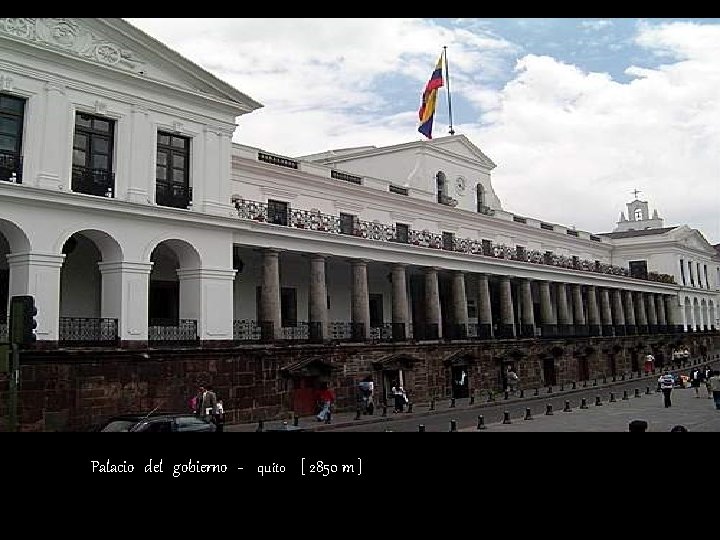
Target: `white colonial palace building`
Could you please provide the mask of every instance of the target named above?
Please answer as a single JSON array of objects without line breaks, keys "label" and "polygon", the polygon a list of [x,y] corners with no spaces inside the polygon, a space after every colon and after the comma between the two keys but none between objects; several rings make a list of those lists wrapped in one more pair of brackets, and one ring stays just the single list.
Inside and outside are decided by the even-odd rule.
[{"label": "white colonial palace building", "polygon": [[330,341],[402,341],[647,334],[682,330],[699,332],[716,329],[720,286],[720,259],[699,231],[683,226],[669,227],[639,199],[630,202],[614,233],[592,233],[505,211],[492,186],[493,161],[462,135],[383,147],[365,146],[293,158],[231,142],[235,127],[261,105],[121,19],[0,18],[0,321],[4,321],[10,296],[34,295],[38,309],[37,341],[64,346],[93,342],[140,346],[170,340],[234,343],[287,340]]}]

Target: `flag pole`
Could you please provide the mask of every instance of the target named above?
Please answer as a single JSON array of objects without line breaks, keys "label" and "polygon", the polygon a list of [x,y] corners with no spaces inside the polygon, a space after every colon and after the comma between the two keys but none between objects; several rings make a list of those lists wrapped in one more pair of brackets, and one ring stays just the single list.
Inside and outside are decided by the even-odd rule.
[{"label": "flag pole", "polygon": [[449,131],[450,135],[454,135],[452,116],[451,97],[450,90],[450,86],[449,69],[447,57],[447,46],[443,46],[443,50],[445,63],[445,77],[447,82],[446,86],[448,103],[449,119],[450,128]]}]

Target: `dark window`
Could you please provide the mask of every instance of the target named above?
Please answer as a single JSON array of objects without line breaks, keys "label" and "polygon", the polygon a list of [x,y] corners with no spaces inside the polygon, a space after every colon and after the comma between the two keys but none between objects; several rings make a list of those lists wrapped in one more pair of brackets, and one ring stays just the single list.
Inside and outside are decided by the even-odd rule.
[{"label": "dark window", "polygon": [[189,138],[162,132],[158,132],[156,171],[156,201],[157,205],[179,208],[187,208],[191,201],[191,190],[189,184],[190,156],[190,142]]},{"label": "dark window", "polygon": [[22,159],[21,155],[22,145],[22,132],[24,120],[24,114],[25,100],[8,95],[0,94],[0,181],[8,181],[21,184],[22,172]]},{"label": "dark window", "polygon": [[700,267],[700,263],[696,263],[697,272],[698,286],[702,288],[703,287],[702,283]]},{"label": "dark window", "polygon": [[482,212],[486,206],[485,203],[484,190],[481,184],[477,184],[476,190],[477,212]]},{"label": "dark window", "polygon": [[383,312],[383,294],[370,294],[369,297],[370,325],[373,328],[382,326],[384,321]]},{"label": "dark window", "polygon": [[357,176],[335,170],[331,170],[331,177],[335,179],[341,180],[359,185],[361,185],[362,181],[362,177]]},{"label": "dark window", "polygon": [[441,171],[436,174],[437,202],[444,203],[446,198],[446,175]]},{"label": "dark window", "polygon": [[114,176],[112,170],[112,164],[114,141],[114,121],[107,119],[83,113],[76,113],[76,121],[73,145],[72,168],[72,191],[90,195],[114,197]]},{"label": "dark window", "polygon": [[708,278],[707,266],[705,263],[704,268],[704,272],[705,278],[706,288],[710,289],[710,286]]},{"label": "dark window", "polygon": [[527,223],[526,218],[525,218],[518,216],[513,216],[513,221],[519,223],[523,223],[523,224]]},{"label": "dark window", "polygon": [[283,287],[281,290],[281,327],[297,327],[297,309],[296,288],[287,288]]},{"label": "dark window", "polygon": [[527,259],[526,255],[526,251],[524,247],[519,245],[516,245],[516,256],[517,260],[524,261],[528,260]]},{"label": "dark window", "polygon": [[692,286],[694,287],[695,285],[694,277],[692,267],[691,261],[687,261],[688,271],[689,276],[691,285]]},{"label": "dark window", "polygon": [[553,263],[553,252],[551,251],[546,251],[544,255],[544,263],[550,265],[554,264]]},{"label": "dark window", "polygon": [[477,318],[477,308],[476,301],[473,299],[468,299],[467,301],[468,317],[471,318]]},{"label": "dark window", "polygon": [[389,187],[389,191],[393,193],[408,196],[409,192],[407,188],[390,185]]},{"label": "dark window", "polygon": [[573,268],[577,269],[580,267],[580,263],[579,256],[577,256],[573,255],[572,258]]},{"label": "dark window", "polygon": [[350,214],[340,213],[340,230],[341,234],[352,235],[354,234],[354,224],[355,216]]},{"label": "dark window", "polygon": [[481,242],[482,254],[487,256],[491,256],[493,252],[492,247],[492,241],[483,239]]},{"label": "dark window", "polygon": [[647,261],[643,260],[639,261],[629,261],[630,276],[635,278],[642,279],[647,279],[648,275],[647,265]]},{"label": "dark window", "polygon": [[396,231],[395,238],[397,242],[407,243],[409,239],[409,226],[406,224],[396,223]]},{"label": "dark window", "polygon": [[554,227],[550,224],[541,222],[540,226],[541,226],[542,229],[547,230],[553,231],[554,229]]},{"label": "dark window", "polygon": [[444,250],[450,250],[450,251],[454,250],[454,234],[450,232],[442,232],[442,244]]},{"label": "dark window", "polygon": [[271,223],[287,226],[288,224],[288,203],[274,200],[268,200],[268,221]]},{"label": "dark window", "polygon": [[686,285],[685,268],[683,259],[680,259],[680,268],[682,281],[683,285]]},{"label": "dark window", "polygon": [[601,238],[597,236],[594,235],[590,235],[590,240],[598,242],[601,242]]},{"label": "dark window", "polygon": [[566,234],[576,237],[578,237],[578,235],[577,231],[571,229],[567,229],[566,232]]}]

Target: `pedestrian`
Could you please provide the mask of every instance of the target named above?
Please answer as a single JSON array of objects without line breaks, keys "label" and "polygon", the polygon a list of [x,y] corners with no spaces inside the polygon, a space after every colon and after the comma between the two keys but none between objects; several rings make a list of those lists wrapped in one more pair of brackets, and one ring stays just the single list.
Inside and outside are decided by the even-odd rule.
[{"label": "pedestrian", "polygon": [[222,400],[218,399],[217,401],[216,410],[214,418],[214,422],[217,427],[217,432],[223,432],[224,430],[225,417],[224,414],[224,408]]},{"label": "pedestrian", "polygon": [[628,426],[629,432],[646,432],[648,428],[648,422],[643,420],[636,419],[631,421]]},{"label": "pedestrian", "polygon": [[713,396],[712,389],[711,387],[710,378],[712,375],[713,370],[708,366],[707,367],[705,371],[705,383],[707,394],[707,398],[712,400]]},{"label": "pedestrian", "polygon": [[194,399],[191,399],[191,406],[192,404],[194,414],[199,417],[202,417],[202,403],[207,389],[203,386],[199,385]]},{"label": "pedestrian", "polygon": [[671,407],[671,394],[674,384],[674,379],[667,369],[665,372],[658,380],[662,392],[664,397],[664,404],[665,408]]},{"label": "pedestrian", "polygon": [[207,421],[212,423],[217,410],[217,397],[211,385],[207,385],[201,399],[201,417]]},{"label": "pedestrian", "polygon": [[407,401],[407,396],[404,388],[396,381],[392,387],[391,392],[394,398],[394,413],[402,413],[404,409],[405,404]]},{"label": "pedestrian", "polygon": [[323,387],[319,395],[319,398],[321,409],[316,418],[319,421],[323,421],[327,424],[331,423],[332,407],[335,401],[335,394],[328,384],[324,382]]},{"label": "pedestrian", "polygon": [[358,404],[363,414],[372,415],[374,411],[374,403],[373,399],[374,389],[374,383],[371,376],[367,376],[359,383],[358,390]]},{"label": "pedestrian", "polygon": [[647,375],[652,374],[654,367],[655,359],[653,355],[649,352],[648,353],[645,358],[644,369],[645,367],[645,374]]},{"label": "pedestrian", "polygon": [[694,387],[695,393],[695,397],[698,398],[700,397],[699,393],[699,389],[701,385],[704,381],[704,371],[698,367],[692,371],[691,376],[691,385],[693,389]]},{"label": "pedestrian", "polygon": [[506,374],[507,386],[506,391],[514,395],[519,385],[519,378],[512,366],[509,366]]},{"label": "pedestrian", "polygon": [[681,425],[676,425],[669,431],[672,432],[688,432],[687,428],[685,426]]},{"label": "pedestrian", "polygon": [[716,409],[720,410],[720,370],[713,370],[712,375],[709,380],[710,382],[710,386]]}]

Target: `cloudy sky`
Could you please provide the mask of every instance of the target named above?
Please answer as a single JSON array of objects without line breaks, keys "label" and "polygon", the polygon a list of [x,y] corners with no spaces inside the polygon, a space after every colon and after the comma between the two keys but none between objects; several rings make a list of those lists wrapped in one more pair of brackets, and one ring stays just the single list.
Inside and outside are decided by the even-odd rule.
[{"label": "cloudy sky", "polygon": [[[686,224],[699,229],[712,244],[720,241],[720,19],[126,19],[265,106],[239,119],[234,141],[292,157],[342,147],[397,144],[424,138],[417,132],[417,112],[422,91],[444,45],[448,47],[454,129],[467,137],[497,163],[492,183],[506,210],[594,232],[610,232],[635,188],[668,225]],[[434,137],[448,135],[447,95],[443,89],[435,119]]]}]

